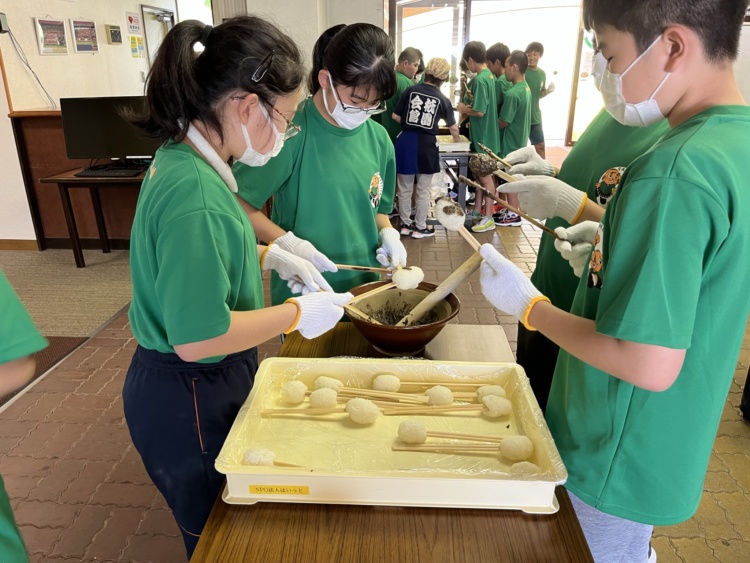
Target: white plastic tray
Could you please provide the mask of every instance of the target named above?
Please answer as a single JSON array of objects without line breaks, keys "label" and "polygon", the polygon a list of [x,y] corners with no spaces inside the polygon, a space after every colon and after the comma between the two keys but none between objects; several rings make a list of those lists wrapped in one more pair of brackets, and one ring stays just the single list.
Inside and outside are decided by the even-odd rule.
[{"label": "white plastic tray", "polygon": [[[215,464],[218,471],[227,475],[227,487],[222,498],[228,503],[251,504],[260,501],[279,502],[516,509],[531,513],[553,513],[558,509],[553,489],[566,481],[567,474],[523,371],[517,364],[345,358],[335,359],[272,358],[264,361],[259,368],[253,389],[235,422]],[[397,428],[407,416],[382,416],[372,426],[360,426],[351,422],[346,414],[332,414],[314,418],[262,418],[261,409],[290,407],[280,401],[280,390],[284,383],[298,378],[312,389],[315,379],[322,375],[339,379],[347,386],[371,389],[373,378],[384,373],[394,374],[404,381],[455,382],[478,382],[503,385],[514,407],[511,417],[491,419],[476,413],[421,417],[429,430],[504,436],[524,434],[534,442],[535,452],[530,461],[542,468],[539,474],[510,473],[510,462],[498,456],[472,454],[460,455],[392,451],[391,447],[397,440]],[[246,448],[259,445],[274,451],[277,460],[302,466],[295,468],[242,465],[241,461]]]}]

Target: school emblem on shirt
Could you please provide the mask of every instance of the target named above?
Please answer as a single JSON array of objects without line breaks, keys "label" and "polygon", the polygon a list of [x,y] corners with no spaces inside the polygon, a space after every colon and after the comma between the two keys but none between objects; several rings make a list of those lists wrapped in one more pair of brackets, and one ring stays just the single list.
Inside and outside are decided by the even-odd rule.
[{"label": "school emblem on shirt", "polygon": [[595,184],[596,194],[596,202],[605,207],[616,191],[622,177],[625,171],[625,167],[614,167],[607,170],[601,177],[599,181]]},{"label": "school emblem on shirt", "polygon": [[603,282],[601,272],[603,261],[603,228],[600,222],[593,243],[594,248],[591,255],[587,280],[589,288],[602,288]]},{"label": "school emblem on shirt", "polygon": [[378,171],[373,176],[371,180],[368,192],[369,194],[370,202],[373,208],[377,208],[379,206],[383,191],[383,181]]},{"label": "school emblem on shirt", "polygon": [[436,121],[437,113],[440,103],[439,99],[424,93],[412,92],[410,95],[408,104],[409,110],[406,119],[406,124],[416,127],[427,129],[432,129]]}]

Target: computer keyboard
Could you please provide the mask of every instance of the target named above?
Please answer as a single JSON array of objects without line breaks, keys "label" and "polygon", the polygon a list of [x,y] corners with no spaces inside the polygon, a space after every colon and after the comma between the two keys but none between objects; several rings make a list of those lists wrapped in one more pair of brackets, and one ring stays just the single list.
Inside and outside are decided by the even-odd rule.
[{"label": "computer keyboard", "polygon": [[134,177],[144,172],[144,170],[139,168],[104,168],[100,169],[94,168],[86,168],[74,174],[77,177]]}]

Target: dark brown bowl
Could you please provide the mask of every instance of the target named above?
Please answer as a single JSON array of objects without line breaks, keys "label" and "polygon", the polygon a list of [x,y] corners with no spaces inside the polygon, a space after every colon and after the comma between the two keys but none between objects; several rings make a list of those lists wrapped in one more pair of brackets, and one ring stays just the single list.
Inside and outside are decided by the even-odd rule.
[{"label": "dark brown bowl", "polygon": [[[375,349],[384,354],[393,356],[412,355],[421,353],[427,344],[442,330],[446,323],[456,316],[460,308],[460,303],[457,297],[451,293],[442,301],[437,306],[439,320],[424,325],[400,327],[376,324],[355,318],[351,318],[352,322],[365,339],[372,344]],[[427,282],[421,282],[416,289],[408,290],[401,290],[394,288],[356,302],[355,306],[366,313],[368,305],[375,310],[383,306],[390,300],[395,299],[400,302],[407,301],[413,307],[438,286]],[[388,283],[388,281],[379,281],[356,286],[350,290],[355,296],[371,290]]]}]

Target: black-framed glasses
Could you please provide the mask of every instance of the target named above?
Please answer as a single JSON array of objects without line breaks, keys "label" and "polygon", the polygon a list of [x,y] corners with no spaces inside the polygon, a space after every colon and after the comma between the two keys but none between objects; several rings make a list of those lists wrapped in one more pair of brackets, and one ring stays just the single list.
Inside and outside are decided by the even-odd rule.
[{"label": "black-framed glasses", "polygon": [[329,72],[329,79],[334,96],[341,105],[343,109],[344,113],[355,114],[363,112],[369,115],[373,115],[382,113],[386,111],[385,102],[381,100],[376,106],[369,108],[363,108],[356,106],[345,104],[341,99],[332,80]]},{"label": "black-framed glasses", "polygon": [[266,75],[272,64],[275,51],[271,50],[261,61],[258,66],[253,73],[251,77],[251,81],[255,83],[259,83],[264,77]]},{"label": "black-framed glasses", "polygon": [[[269,107],[283,119],[285,123],[285,129],[283,139],[285,142],[301,132],[301,126],[292,122],[282,113],[271,104],[259,97],[260,101],[264,104]],[[244,100],[249,94],[242,96],[233,96],[229,99],[236,100]]]}]

